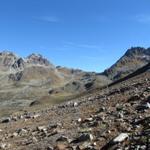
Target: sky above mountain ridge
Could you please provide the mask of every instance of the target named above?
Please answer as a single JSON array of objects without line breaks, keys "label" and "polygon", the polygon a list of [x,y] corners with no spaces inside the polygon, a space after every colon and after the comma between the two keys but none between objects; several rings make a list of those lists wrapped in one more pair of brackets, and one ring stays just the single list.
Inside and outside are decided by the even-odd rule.
[{"label": "sky above mountain ridge", "polygon": [[23,57],[24,57],[32,53],[39,53],[43,55],[56,65],[60,65],[73,68],[78,68],[89,71],[95,71],[100,72],[111,65],[124,54],[126,50],[132,46],[137,46],[150,47],[150,40],[149,36],[150,32],[150,1],[146,0],[142,1],[138,0],[96,0],[39,0],[0,0],[0,49],[3,50],[10,50]]}]

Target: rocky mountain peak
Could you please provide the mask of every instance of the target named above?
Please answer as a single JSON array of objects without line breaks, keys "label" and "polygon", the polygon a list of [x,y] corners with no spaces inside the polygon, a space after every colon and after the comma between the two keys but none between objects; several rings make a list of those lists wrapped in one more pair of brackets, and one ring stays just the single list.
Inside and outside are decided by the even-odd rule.
[{"label": "rocky mountain peak", "polygon": [[29,63],[37,65],[38,64],[39,65],[43,65],[47,66],[52,65],[47,59],[42,56],[43,55],[32,53],[34,54],[29,55],[26,60],[27,60],[27,63]]},{"label": "rocky mountain peak", "polygon": [[113,80],[117,80],[128,75],[136,70],[141,67],[145,65],[150,62],[150,48],[146,48],[148,49],[141,47],[130,47],[132,48],[128,49],[126,53],[113,65],[108,69],[107,68],[104,72],[104,76],[105,75],[111,79]]},{"label": "rocky mountain peak", "polygon": [[14,72],[18,71],[23,70],[25,63],[25,61],[23,60],[24,59],[18,56],[12,52],[8,51],[3,51],[1,52],[0,53],[0,69],[3,71],[8,71],[12,70],[11,71],[13,70]]},{"label": "rocky mountain peak", "polygon": [[146,54],[148,50],[142,47],[131,47],[130,50],[129,48],[125,54],[125,56],[132,57],[138,55],[142,55]]},{"label": "rocky mountain peak", "polygon": [[6,56],[15,57],[16,59],[17,55],[10,51],[5,50],[5,51],[0,52],[0,56]]},{"label": "rocky mountain peak", "polygon": [[10,51],[4,50],[5,51],[0,52],[0,57],[11,57],[16,59],[17,58],[19,57],[14,53]]},{"label": "rocky mountain peak", "polygon": [[7,68],[10,68],[18,58],[17,55],[14,54],[14,53],[7,51],[2,51],[4,52],[0,52],[0,62],[1,70],[5,70],[6,69],[7,71]]}]

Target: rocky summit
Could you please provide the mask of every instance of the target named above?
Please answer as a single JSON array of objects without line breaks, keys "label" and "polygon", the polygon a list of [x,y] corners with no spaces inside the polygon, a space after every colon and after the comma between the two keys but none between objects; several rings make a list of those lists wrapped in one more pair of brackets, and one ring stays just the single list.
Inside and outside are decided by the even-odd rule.
[{"label": "rocky summit", "polygon": [[109,69],[106,70],[102,73],[87,72],[77,69],[67,69],[69,68],[54,65],[41,55],[37,54],[32,54],[26,58],[22,58],[12,53],[7,51],[0,53],[0,78],[1,82],[0,89],[0,149],[5,150],[131,150],[146,150],[150,149],[150,65],[150,49],[146,49],[137,47],[129,49],[119,61]]}]

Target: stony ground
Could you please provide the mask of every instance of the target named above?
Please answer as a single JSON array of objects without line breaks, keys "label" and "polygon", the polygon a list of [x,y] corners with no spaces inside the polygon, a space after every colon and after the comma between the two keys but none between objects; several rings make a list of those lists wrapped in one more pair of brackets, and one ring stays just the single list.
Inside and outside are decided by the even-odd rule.
[{"label": "stony ground", "polygon": [[0,129],[0,149],[19,150],[101,150],[109,149],[113,150],[120,149],[131,149],[140,150],[150,149],[149,139],[150,133],[150,72],[148,71],[144,73],[128,80],[108,88],[90,93],[80,98],[64,103],[60,105],[50,106],[38,112],[24,112],[24,114],[18,114],[11,116],[7,118],[1,118]]}]

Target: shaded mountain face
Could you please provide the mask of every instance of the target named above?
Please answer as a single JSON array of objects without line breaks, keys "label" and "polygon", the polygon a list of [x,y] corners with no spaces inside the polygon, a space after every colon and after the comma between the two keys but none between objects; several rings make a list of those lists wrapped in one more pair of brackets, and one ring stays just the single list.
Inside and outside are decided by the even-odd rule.
[{"label": "shaded mountain face", "polygon": [[145,65],[150,62],[150,48],[146,49],[141,47],[134,47],[128,50],[127,51],[117,62],[108,69],[105,70],[103,74],[104,75],[106,75],[109,79],[113,80],[117,80],[126,76],[135,71],[139,68]]},{"label": "shaded mountain face", "polygon": [[0,53],[0,83],[1,81],[0,88],[0,110],[7,107],[14,108],[18,107],[20,108],[26,106],[30,106],[31,103],[35,102],[35,104],[40,103],[52,103],[59,102],[66,99],[66,97],[70,96],[74,96],[81,93],[107,84],[111,82],[108,78],[102,75],[98,75],[95,73],[87,72],[81,71],[83,70],[70,69],[63,67],[55,67],[54,65],[41,55],[37,54],[31,54],[26,58],[22,58],[10,52],[5,51]]}]

